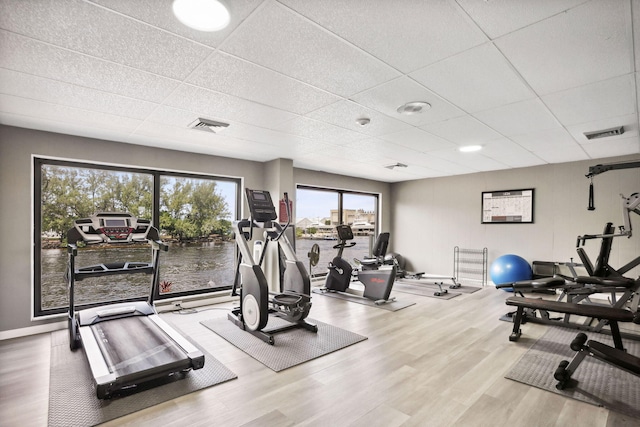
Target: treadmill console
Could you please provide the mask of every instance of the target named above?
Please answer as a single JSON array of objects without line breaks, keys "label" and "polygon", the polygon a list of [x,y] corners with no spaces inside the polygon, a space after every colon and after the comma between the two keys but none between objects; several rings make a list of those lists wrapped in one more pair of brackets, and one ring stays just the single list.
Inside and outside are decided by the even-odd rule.
[{"label": "treadmill console", "polygon": [[269,192],[265,190],[253,190],[246,188],[245,190],[252,219],[258,222],[266,222],[275,220],[277,216],[275,208]]},{"label": "treadmill console", "polygon": [[99,243],[110,243],[140,241],[146,241],[151,227],[150,220],[137,218],[129,213],[120,213],[106,212],[104,213],[98,213],[88,218],[79,219],[74,221],[74,226],[73,230],[75,235],[70,237],[77,240],[81,240],[88,244]]}]

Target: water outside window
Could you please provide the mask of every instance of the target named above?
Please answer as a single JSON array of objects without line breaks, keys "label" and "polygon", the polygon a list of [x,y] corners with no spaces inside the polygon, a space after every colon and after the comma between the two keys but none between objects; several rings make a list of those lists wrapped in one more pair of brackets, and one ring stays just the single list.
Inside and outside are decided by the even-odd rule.
[{"label": "water outside window", "polygon": [[[182,295],[229,288],[233,284],[234,266],[234,245],[231,235],[231,222],[235,219],[238,184],[234,181],[201,177],[161,175],[156,172],[137,172],[42,163],[40,169],[40,247],[36,254],[39,274],[36,278],[36,314],[68,307],[67,281],[64,277],[67,259],[66,234],[75,219],[88,217],[98,212],[128,212],[140,218],[153,220],[154,197],[158,197],[157,204],[161,238],[169,244],[169,251],[160,253],[160,279],[163,285],[160,298],[177,294]],[[124,299],[145,297],[149,295],[151,276],[134,274],[89,278],[76,283],[76,301],[77,305],[111,302]],[[119,245],[119,244],[81,246],[76,262],[76,268],[110,262],[134,261],[151,262],[151,250],[148,244]],[[154,179],[160,179],[160,194],[154,194]]]}]

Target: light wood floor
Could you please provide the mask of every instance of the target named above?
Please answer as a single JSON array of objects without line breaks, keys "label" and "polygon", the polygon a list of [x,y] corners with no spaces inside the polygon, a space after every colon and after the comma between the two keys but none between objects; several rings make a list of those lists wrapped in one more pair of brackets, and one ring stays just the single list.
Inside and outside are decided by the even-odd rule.
[{"label": "light wood floor", "polygon": [[[177,326],[238,375],[238,379],[179,398],[113,421],[106,425],[160,426],[409,426],[638,426],[640,421],[597,407],[503,378],[507,371],[546,329],[543,325],[523,324],[523,336],[518,343],[508,342],[508,336],[512,325],[497,319],[508,310],[503,301],[509,294],[487,287],[478,292],[445,300],[398,293],[403,300],[415,301],[415,306],[393,312],[315,295],[310,317],[367,336],[369,340],[278,373],[272,371],[199,324],[199,320],[205,320],[229,308],[230,304],[213,306],[194,314],[184,315],[168,313],[162,316]],[[47,425],[50,334],[44,334],[0,342],[0,426],[43,426]]]}]

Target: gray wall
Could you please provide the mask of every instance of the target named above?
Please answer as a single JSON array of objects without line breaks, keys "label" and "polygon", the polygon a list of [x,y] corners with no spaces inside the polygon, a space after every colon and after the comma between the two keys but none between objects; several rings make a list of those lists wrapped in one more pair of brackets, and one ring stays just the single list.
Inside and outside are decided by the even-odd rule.
[{"label": "gray wall", "polygon": [[[288,191],[293,195],[296,182],[365,191],[383,192],[383,199],[388,197],[389,184],[294,169],[291,160],[279,159],[264,163],[217,157],[66,135],[0,125],[0,235],[3,239],[0,248],[0,332],[40,325],[60,320],[60,318],[32,321],[32,262],[31,258],[32,236],[32,154],[73,160],[145,167],[163,170],[184,171],[224,176],[243,177],[245,188],[264,188],[266,184],[272,191]],[[386,224],[390,223],[389,209],[383,209]],[[244,211],[246,215],[247,210],[245,201]],[[297,180],[302,175],[302,181]]]},{"label": "gray wall", "polygon": [[[432,179],[419,180],[392,184],[391,190],[393,250],[401,254],[408,260],[410,268],[433,274],[451,274],[453,270],[453,251],[455,246],[466,248],[489,248],[489,264],[500,255],[511,253],[519,255],[531,262],[535,260],[548,261],[579,261],[575,248],[577,235],[602,233],[605,223],[612,222],[617,226],[622,224],[621,192],[626,196],[640,191],[640,169],[610,171],[594,177],[596,211],[588,211],[588,180],[585,176],[590,166],[624,160],[638,160],[638,155],[589,161],[558,164]],[[481,191],[535,188],[534,224],[481,224]],[[632,213],[631,220],[636,233],[631,239],[615,238],[610,263],[614,268],[623,265],[640,254],[640,217]],[[595,261],[600,241],[592,240],[585,245],[590,258]],[[632,272],[637,276],[640,272],[637,268]]]}]

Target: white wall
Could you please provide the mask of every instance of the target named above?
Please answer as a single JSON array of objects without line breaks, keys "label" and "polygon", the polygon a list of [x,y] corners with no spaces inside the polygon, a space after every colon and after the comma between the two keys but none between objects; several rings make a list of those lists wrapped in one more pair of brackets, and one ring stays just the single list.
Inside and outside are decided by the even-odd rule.
[{"label": "white wall", "polygon": [[[453,251],[455,246],[466,248],[489,248],[489,264],[500,255],[511,253],[519,255],[530,261],[568,261],[572,257],[579,262],[575,248],[577,235],[601,233],[606,222],[613,222],[615,226],[622,225],[621,192],[626,196],[640,191],[640,168],[606,172],[594,178],[596,211],[588,211],[588,180],[585,176],[590,166],[624,160],[638,160],[638,155],[589,161],[550,165],[397,183],[391,186],[393,250],[403,255],[409,263],[408,268],[434,274],[451,274],[453,270]],[[534,224],[481,224],[481,191],[535,188]],[[609,264],[618,268],[640,254],[640,216],[633,214],[631,219],[637,233],[630,239],[620,237],[615,240]],[[597,256],[600,241],[592,240],[585,245],[592,262]],[[632,273],[637,276],[640,272],[637,267]]]}]

